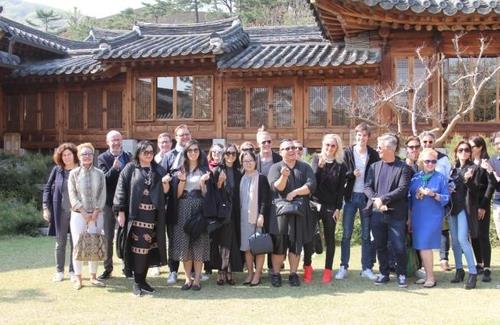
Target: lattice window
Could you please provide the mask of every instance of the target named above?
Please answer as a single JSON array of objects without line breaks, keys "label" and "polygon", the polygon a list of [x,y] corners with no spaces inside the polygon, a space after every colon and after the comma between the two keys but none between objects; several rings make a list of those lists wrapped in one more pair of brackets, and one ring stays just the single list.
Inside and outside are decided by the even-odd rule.
[{"label": "lattice window", "polygon": [[82,91],[72,91],[68,93],[68,123],[69,129],[83,129],[84,124],[83,115],[83,106],[84,96]]},{"label": "lattice window", "polygon": [[137,120],[150,120],[152,115],[152,78],[141,78],[136,81],[136,95],[135,112],[135,116]]},{"label": "lattice window", "polygon": [[327,123],[328,87],[324,86],[313,86],[308,88],[308,105],[309,103],[308,112],[308,126],[321,126],[326,127]]},{"label": "lattice window", "polygon": [[228,89],[227,94],[227,127],[245,127],[245,88],[234,88],[232,89]]},{"label": "lattice window", "polygon": [[273,127],[278,128],[289,128],[293,126],[293,87],[274,87],[273,90]]},{"label": "lattice window", "polygon": [[268,88],[251,88],[250,93],[250,127],[259,127],[262,125],[268,127]]},{"label": "lattice window", "polygon": [[156,108],[156,119],[173,119],[174,91],[174,77],[157,77]]},{"label": "lattice window", "polygon": [[41,96],[42,128],[44,130],[51,129],[55,129],[55,94],[51,92],[46,93],[42,93]]},{"label": "lattice window", "polygon": [[37,129],[37,122],[38,100],[38,96],[35,92],[35,94],[26,94],[24,98],[24,102],[23,125],[23,129],[29,131],[33,131]]},{"label": "lattice window", "polygon": [[22,108],[22,96],[18,95],[12,95],[10,96],[6,96],[6,121],[7,131],[12,132],[16,132],[20,131],[20,112]]},{"label": "lattice window", "polygon": [[177,118],[193,118],[193,77],[187,76],[177,77],[177,89],[176,93],[177,99]]},{"label": "lattice window", "polygon": [[87,92],[87,114],[88,128],[102,129],[103,98],[102,93],[103,93],[101,89],[89,89]]},{"label": "lattice window", "polygon": [[122,91],[107,91],[107,128],[109,129],[122,128]]},{"label": "lattice window", "polygon": [[194,78],[195,91],[194,94],[194,107],[193,107],[195,119],[212,119],[212,95],[212,78],[209,76],[199,76]]},{"label": "lattice window", "polygon": [[333,94],[332,125],[347,125],[347,120],[348,112],[351,108],[351,86],[340,85],[342,86],[333,86]]}]

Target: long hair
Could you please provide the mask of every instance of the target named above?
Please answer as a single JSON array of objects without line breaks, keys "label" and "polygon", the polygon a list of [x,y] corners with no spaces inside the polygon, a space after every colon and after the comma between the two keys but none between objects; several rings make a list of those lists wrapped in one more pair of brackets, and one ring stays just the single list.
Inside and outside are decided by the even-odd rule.
[{"label": "long hair", "polygon": [[199,142],[196,140],[191,140],[185,145],[184,150],[182,153],[184,160],[183,166],[186,173],[186,175],[189,171],[189,160],[187,154],[188,154],[188,150],[191,147],[196,145],[198,147],[199,153],[197,160],[197,165],[195,169],[195,170],[199,168],[201,166],[202,162],[201,147],[200,149]]},{"label": "long hair", "polygon": [[487,152],[487,146],[485,141],[483,137],[479,136],[473,136],[469,138],[470,143],[471,142],[473,142],[476,147],[481,147],[481,151],[480,156],[481,159],[488,159],[490,158]]},{"label": "long hair", "polygon": [[456,166],[460,166],[460,162],[457,155],[458,149],[461,145],[466,145],[468,148],[470,153],[469,157],[466,162],[471,162],[472,153],[472,149],[469,143],[469,142],[464,139],[461,139],[457,144],[454,149],[455,163]]},{"label": "long hair", "polygon": [[74,160],[75,165],[79,165],[78,152],[76,145],[72,143],[63,143],[57,147],[53,155],[53,159],[54,163],[55,163],[62,168],[66,167],[62,159],[63,152],[66,150],[70,150],[73,154]]},{"label": "long hair", "polygon": [[[241,166],[238,158],[239,156],[239,152],[238,147],[234,144],[228,144],[225,149],[224,152],[224,153],[228,151],[229,148],[233,148],[235,150],[235,154],[237,155],[233,156],[236,158],[233,164],[233,168],[238,169],[240,169]],[[225,166],[226,164],[226,155],[223,156],[223,162]]]},{"label": "long hair", "polygon": [[[139,157],[140,153],[146,151],[149,145],[150,146],[151,146],[153,150],[153,158],[155,154],[156,156],[156,152],[155,147],[151,141],[147,140],[143,140],[138,143],[138,144],[133,158],[136,164],[139,164],[140,162]],[[156,163],[153,159],[151,163],[152,165]]]},{"label": "long hair", "polygon": [[334,156],[334,160],[339,164],[342,164],[344,160],[344,152],[342,140],[339,135],[335,134],[331,133],[333,134],[326,134],[323,136],[322,143],[327,139],[332,139],[336,142],[337,146],[336,151]]}]

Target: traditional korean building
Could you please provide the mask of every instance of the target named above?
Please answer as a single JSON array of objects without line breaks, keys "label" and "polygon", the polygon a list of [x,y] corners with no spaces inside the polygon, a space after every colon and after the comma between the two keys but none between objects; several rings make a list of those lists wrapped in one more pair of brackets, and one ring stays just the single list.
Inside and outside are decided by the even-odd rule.
[{"label": "traditional korean building", "polygon": [[[479,34],[493,39],[485,54],[485,64],[498,62],[500,51],[500,3],[496,1],[418,0],[309,0],[318,26],[243,27],[238,17],[198,24],[172,25],[137,23],[130,31],[92,30],[85,41],[71,41],[39,31],[0,16],[0,134],[8,138],[19,133],[22,147],[28,149],[50,149],[62,142],[69,141],[77,143],[88,141],[103,149],[107,130],[117,129],[128,138],[154,140],[159,133],[172,130],[181,123],[188,124],[194,137],[208,143],[217,138],[237,143],[254,139],[257,128],[264,124],[275,137],[300,139],[308,147],[318,147],[323,134],[329,132],[340,133],[348,142],[355,122],[346,113],[352,102],[364,103],[373,100],[374,87],[388,83],[401,83],[419,78],[423,72],[423,65],[415,58],[415,49],[425,43],[425,55],[437,53],[448,58],[442,73],[431,82],[426,90],[435,108],[444,114],[454,114],[457,93],[451,82],[459,70],[450,41],[457,32],[468,31],[463,39],[471,55],[477,54]],[[480,101],[480,107],[456,128],[464,133],[488,133],[500,129],[499,89],[500,75],[489,84]],[[387,123],[391,123],[391,115],[382,108],[381,115]],[[433,121],[421,121],[431,128]]]}]

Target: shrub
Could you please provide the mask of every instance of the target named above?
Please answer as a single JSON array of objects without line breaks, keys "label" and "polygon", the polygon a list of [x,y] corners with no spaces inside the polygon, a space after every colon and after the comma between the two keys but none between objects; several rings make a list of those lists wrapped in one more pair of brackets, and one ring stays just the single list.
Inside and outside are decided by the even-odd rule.
[{"label": "shrub", "polygon": [[22,234],[34,236],[38,234],[38,229],[44,222],[41,216],[40,210],[36,208],[36,203],[33,201],[25,202],[14,197],[7,197],[0,194],[0,235],[7,235]]}]

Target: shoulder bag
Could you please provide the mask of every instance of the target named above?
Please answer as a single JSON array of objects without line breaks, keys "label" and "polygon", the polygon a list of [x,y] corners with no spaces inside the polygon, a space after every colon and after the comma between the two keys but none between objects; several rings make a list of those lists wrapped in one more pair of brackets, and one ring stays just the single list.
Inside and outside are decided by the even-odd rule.
[{"label": "shoulder bag", "polygon": [[75,259],[79,261],[101,261],[105,260],[106,256],[106,248],[107,244],[104,235],[96,233],[88,233],[88,225],[86,231],[82,232],[80,235],[74,251]]}]

